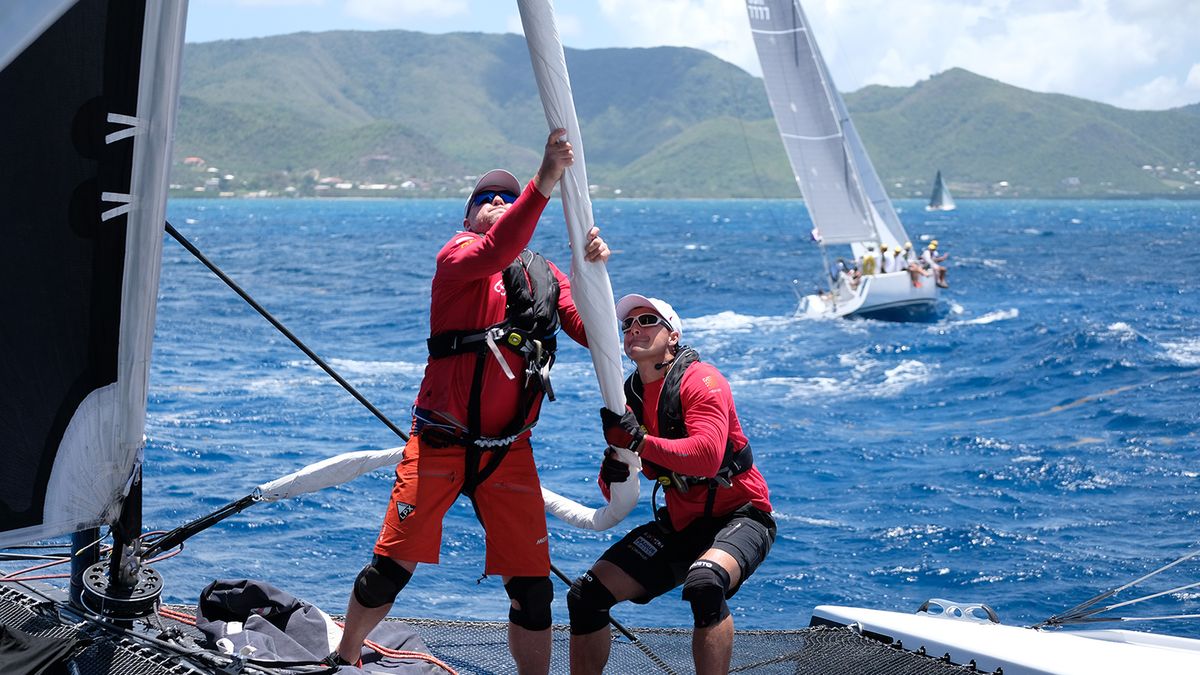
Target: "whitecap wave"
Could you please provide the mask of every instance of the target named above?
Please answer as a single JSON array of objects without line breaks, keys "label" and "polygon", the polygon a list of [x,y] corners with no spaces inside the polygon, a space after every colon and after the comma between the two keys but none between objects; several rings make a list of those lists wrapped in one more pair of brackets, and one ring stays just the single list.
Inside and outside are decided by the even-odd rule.
[{"label": "whitecap wave", "polygon": [[1018,309],[1014,308],[994,311],[978,317],[960,322],[969,325],[984,325],[993,323],[999,321],[1012,319],[1018,317],[1020,313]]},{"label": "whitecap wave", "polygon": [[1200,366],[1200,338],[1191,338],[1177,341],[1166,342],[1161,345],[1169,359],[1180,365],[1187,366]]},{"label": "whitecap wave", "polygon": [[[424,374],[426,362],[388,361],[368,361],[338,358],[330,359],[331,367],[343,374],[352,374],[366,376],[393,375],[400,375],[420,377]],[[307,364],[307,360],[288,364],[289,366],[302,363]]]},{"label": "whitecap wave", "polygon": [[721,332],[745,332],[767,328],[784,326],[796,320],[792,317],[780,316],[761,316],[747,315],[727,310],[716,314],[687,319],[682,321],[685,332],[703,334],[716,331]]},{"label": "whitecap wave", "polygon": [[736,397],[739,389],[754,390],[756,396],[761,396],[765,389],[773,393],[773,398],[810,400],[820,398],[827,399],[844,393],[848,385],[835,378],[827,377],[770,377],[759,379],[732,377],[728,379]]},{"label": "whitecap wave", "polygon": [[893,368],[885,370],[886,379],[876,390],[877,394],[890,395],[898,394],[912,386],[926,383],[932,379],[934,369],[919,360],[905,360]]}]

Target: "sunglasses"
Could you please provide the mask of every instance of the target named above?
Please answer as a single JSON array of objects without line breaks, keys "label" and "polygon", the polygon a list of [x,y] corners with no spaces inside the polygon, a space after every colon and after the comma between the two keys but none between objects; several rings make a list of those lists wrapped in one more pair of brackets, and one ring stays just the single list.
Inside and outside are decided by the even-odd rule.
[{"label": "sunglasses", "polygon": [[670,330],[670,326],[666,320],[656,314],[646,313],[634,317],[630,316],[623,319],[621,325],[623,334],[631,330],[635,322],[642,327],[649,327],[657,325],[662,325]]},{"label": "sunglasses", "polygon": [[508,191],[498,190],[485,190],[476,194],[472,201],[473,206],[479,206],[493,201],[496,196],[500,196],[503,202],[507,204],[513,204],[516,200],[518,196]]}]

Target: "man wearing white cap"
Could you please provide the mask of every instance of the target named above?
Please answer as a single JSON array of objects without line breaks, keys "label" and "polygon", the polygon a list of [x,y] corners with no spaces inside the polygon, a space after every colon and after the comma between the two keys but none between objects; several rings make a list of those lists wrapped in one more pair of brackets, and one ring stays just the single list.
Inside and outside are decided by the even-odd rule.
[{"label": "man wearing white cap", "polygon": [[[742,431],[728,383],[716,368],[699,360],[696,351],[681,344],[682,326],[672,306],[662,300],[632,293],[616,303],[626,351],[637,367],[624,386],[630,409],[622,416],[601,409],[605,438],[611,446],[628,448],[640,454],[644,474],[665,491],[666,507],[655,510],[655,520],[637,527],[605,552],[589,571],[573,582],[568,598],[571,633],[571,673],[602,673],[610,650],[609,609],[622,600],[644,603],[682,585],[682,598],[690,603],[694,620],[692,650],[697,673],[727,673],[732,655],[733,623],[726,603],[766,557],[776,536],[766,482],[755,465],[747,438]],[[629,467],[608,455],[601,467],[600,487],[607,497],[609,484],[627,479]]]},{"label": "man wearing white cap", "polygon": [[[524,189],[511,173],[496,168],[480,177],[464,207],[463,230],[452,237],[438,253],[431,291],[429,358],[414,408],[413,432],[396,471],[396,479],[372,560],[358,575],[351,595],[343,639],[328,661],[336,665],[357,659],[367,633],[386,615],[418,563],[438,563],[444,515],[460,493],[469,496],[485,532],[485,574],[501,576],[510,601],[509,646],[519,673],[549,672],[552,587],[545,512],[529,438],[544,396],[554,399],[549,377],[559,328],[586,347],[584,327],[572,301],[569,281],[556,266],[526,248],[552,191],[574,156],[562,128],[550,133],[539,172]],[[608,260],[609,249],[593,227],[584,256],[589,260]]]}]

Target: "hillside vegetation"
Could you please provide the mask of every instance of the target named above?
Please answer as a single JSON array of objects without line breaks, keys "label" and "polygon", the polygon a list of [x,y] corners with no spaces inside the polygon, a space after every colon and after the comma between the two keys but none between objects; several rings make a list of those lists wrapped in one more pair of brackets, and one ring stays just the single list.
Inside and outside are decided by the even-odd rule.
[{"label": "hillside vegetation", "polygon": [[[336,31],[187,45],[175,149],[177,164],[173,179],[177,194],[239,194],[453,196],[469,188],[472,177],[493,166],[507,166],[524,179],[535,171],[547,131],[523,38],[514,35]],[[1200,196],[1200,104],[1168,111],[1140,113],[1067,96],[1027,91],[956,68],[906,88],[870,86],[845,97],[879,173],[894,196],[925,195],[935,171],[941,168],[956,196]],[[647,49],[566,50],[590,178],[599,197],[794,197],[798,195],[760,80],[704,51],[664,47]]]}]

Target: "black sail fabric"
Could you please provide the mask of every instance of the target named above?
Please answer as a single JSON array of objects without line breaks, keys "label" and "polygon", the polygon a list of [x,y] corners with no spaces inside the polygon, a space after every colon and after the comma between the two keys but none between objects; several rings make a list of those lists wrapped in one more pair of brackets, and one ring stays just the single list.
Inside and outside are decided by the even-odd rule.
[{"label": "black sail fabric", "polygon": [[58,667],[80,642],[77,638],[60,638],[42,637],[28,634],[16,628],[0,625],[0,673],[7,675],[48,675],[59,671]]}]

